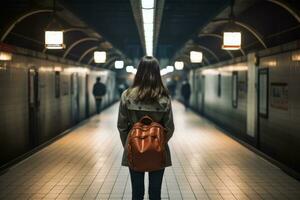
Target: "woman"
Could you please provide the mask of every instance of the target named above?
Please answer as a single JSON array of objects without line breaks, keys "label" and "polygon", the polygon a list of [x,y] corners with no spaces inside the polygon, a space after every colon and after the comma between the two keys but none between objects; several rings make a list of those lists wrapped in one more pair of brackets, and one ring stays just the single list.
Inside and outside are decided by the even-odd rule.
[{"label": "woman", "polygon": [[[150,116],[154,121],[159,123],[166,128],[166,141],[168,142],[172,136],[174,131],[174,126],[172,113],[171,102],[167,89],[164,86],[160,74],[160,68],[157,59],[151,56],[143,57],[138,66],[137,72],[132,86],[123,92],[121,96],[118,119],[118,129],[120,133],[121,141],[124,148],[122,163],[123,166],[128,166],[127,155],[127,137],[132,125],[146,115]],[[157,200],[161,199],[161,188],[164,171],[164,167],[163,169],[149,172],[149,198],[152,200]],[[144,178],[145,172],[138,172],[129,168],[132,187],[132,199],[137,200],[142,200],[144,196]],[[171,160],[170,151],[167,143],[166,150],[166,163],[165,167],[172,166]]]}]

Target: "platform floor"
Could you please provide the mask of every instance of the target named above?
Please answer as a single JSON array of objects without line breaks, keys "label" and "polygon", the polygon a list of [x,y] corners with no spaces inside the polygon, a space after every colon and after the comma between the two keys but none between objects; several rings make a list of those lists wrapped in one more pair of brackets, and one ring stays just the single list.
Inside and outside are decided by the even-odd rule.
[{"label": "platform floor", "polygon": [[[173,108],[175,123],[175,131],[174,136],[170,141],[170,146],[173,166],[166,169],[163,181],[162,195],[163,199],[245,199],[300,199],[300,182],[287,175],[278,168],[238,143],[223,133],[207,120],[196,115],[192,111],[185,112],[181,104],[173,101]],[[126,199],[131,199],[131,187],[128,167],[121,167],[122,146],[116,126],[118,103],[101,113],[101,117],[97,116],[92,118],[85,124],[12,168],[6,173],[0,177],[0,199]],[[145,179],[146,186],[145,198],[147,198],[148,175]]]}]

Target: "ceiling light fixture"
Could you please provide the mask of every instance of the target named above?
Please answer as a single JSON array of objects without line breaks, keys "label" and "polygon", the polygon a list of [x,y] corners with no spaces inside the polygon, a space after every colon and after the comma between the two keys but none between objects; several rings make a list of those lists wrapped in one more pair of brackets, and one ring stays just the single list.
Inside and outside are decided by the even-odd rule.
[{"label": "ceiling light fixture", "polygon": [[132,66],[126,66],[126,72],[128,73],[132,73],[134,71],[134,67]]},{"label": "ceiling light fixture", "polygon": [[144,9],[149,9],[154,8],[154,0],[142,0],[141,2],[143,10]]},{"label": "ceiling light fixture", "polygon": [[154,11],[155,5],[155,1],[153,0],[141,0],[141,5],[143,22],[144,36],[144,41],[146,53],[146,55],[151,56],[153,55],[153,44],[154,26],[154,15],[155,9]]},{"label": "ceiling light fixture", "polygon": [[104,51],[94,51],[94,62],[97,63],[105,63],[106,61],[106,52]]},{"label": "ceiling light fixture", "polygon": [[122,69],[124,66],[124,61],[118,60],[116,61],[115,62],[115,69]]},{"label": "ceiling light fixture", "polygon": [[176,61],[174,65],[176,70],[182,70],[184,67],[184,62],[180,61]]},{"label": "ceiling light fixture", "polygon": [[203,58],[203,53],[198,51],[191,51],[190,54],[190,59],[191,63],[201,63]]},{"label": "ceiling light fixture", "polygon": [[1,51],[0,52],[0,61],[8,61],[12,60],[12,53]]},{"label": "ceiling light fixture", "polygon": [[172,66],[167,66],[167,68],[166,68],[168,73],[170,73],[174,71],[174,67]]},{"label": "ceiling light fixture", "polygon": [[223,42],[222,49],[229,50],[239,50],[241,47],[241,32],[223,32]]},{"label": "ceiling light fixture", "polygon": [[53,8],[52,19],[50,23],[48,25],[45,32],[45,48],[48,49],[61,49],[65,48],[65,45],[63,41],[63,31],[60,24],[58,22],[55,15],[56,8],[55,4],[55,0],[53,0]]},{"label": "ceiling light fixture", "polygon": [[234,14],[233,10],[234,4],[234,0],[231,0],[231,4],[229,18],[229,22],[223,33],[223,42],[222,49],[227,50],[237,50],[241,49],[241,32],[237,30],[236,31],[234,20]]}]

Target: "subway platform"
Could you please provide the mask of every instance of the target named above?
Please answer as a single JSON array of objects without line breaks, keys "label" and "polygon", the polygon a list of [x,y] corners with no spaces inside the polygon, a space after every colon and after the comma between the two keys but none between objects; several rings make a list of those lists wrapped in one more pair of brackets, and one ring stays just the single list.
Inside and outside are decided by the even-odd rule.
[{"label": "subway platform", "polygon": [[[175,132],[169,143],[171,151],[173,166],[166,169],[163,181],[162,194],[162,199],[182,199],[186,200],[197,199],[289,199],[300,199],[300,183],[286,174],[277,167],[243,146],[225,134],[213,124],[190,111],[185,112],[183,106],[177,102],[173,102],[173,108],[175,124]],[[100,116],[94,116],[81,126],[55,142],[9,169],[6,173],[0,176],[0,199],[127,199],[131,199],[131,186],[128,167],[121,167],[122,147],[116,125],[117,121],[118,103],[105,110]],[[146,173],[145,181],[146,185],[145,197],[147,200],[147,185],[148,178]]]}]

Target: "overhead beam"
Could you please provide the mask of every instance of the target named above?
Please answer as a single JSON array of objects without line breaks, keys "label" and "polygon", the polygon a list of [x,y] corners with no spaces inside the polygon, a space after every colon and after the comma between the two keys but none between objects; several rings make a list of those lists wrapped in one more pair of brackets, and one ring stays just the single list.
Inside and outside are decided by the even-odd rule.
[{"label": "overhead beam", "polygon": [[220,60],[216,54],[210,49],[202,45],[198,44],[196,44],[196,47],[200,47],[199,48],[204,50],[208,52],[218,61],[220,61]]},{"label": "overhead beam", "polygon": [[[63,30],[64,34],[67,33],[75,31],[79,31],[88,35],[87,30],[87,28],[74,27],[72,28],[65,29]],[[88,37],[91,38],[98,38],[98,40],[102,39],[100,38],[102,37]],[[43,52],[44,54],[47,50],[47,48],[44,48]]]},{"label": "overhead beam", "polygon": [[3,42],[6,38],[8,35],[16,25],[17,24],[19,23],[26,18],[33,15],[41,13],[53,12],[53,10],[51,9],[40,9],[36,10],[30,11],[22,15],[13,21],[4,32],[1,37],[1,42]]},{"label": "overhead beam", "polygon": [[[264,48],[267,48],[267,46],[263,40],[262,37],[254,28],[247,24],[236,20],[233,20],[234,23],[239,26],[244,28],[250,32],[260,43]],[[211,23],[227,23],[232,19],[217,19],[210,22]]]},{"label": "overhead beam", "polygon": [[83,38],[76,41],[72,43],[69,47],[65,52],[63,55],[63,58],[67,58],[66,57],[73,48],[81,43],[88,41],[99,41],[99,40],[98,38],[90,37],[85,37],[87,38]]},{"label": "overhead beam", "polygon": [[119,57],[115,56],[111,57],[107,62],[106,64],[105,62],[104,68],[105,68],[109,67],[110,70],[110,67],[110,66],[112,62],[116,61]]},{"label": "overhead beam", "polygon": [[300,23],[300,16],[299,11],[294,9],[285,2],[284,2],[280,0],[266,0],[277,5],[283,8],[284,9],[290,14]]},{"label": "overhead beam", "polygon": [[81,62],[86,55],[91,52],[99,48],[99,46],[96,46],[92,47],[83,52],[78,60],[78,62]]}]

